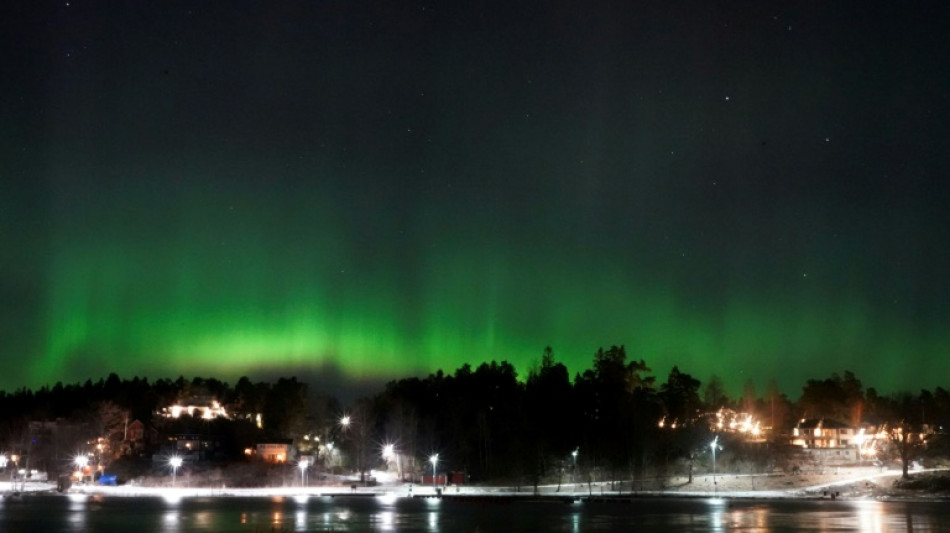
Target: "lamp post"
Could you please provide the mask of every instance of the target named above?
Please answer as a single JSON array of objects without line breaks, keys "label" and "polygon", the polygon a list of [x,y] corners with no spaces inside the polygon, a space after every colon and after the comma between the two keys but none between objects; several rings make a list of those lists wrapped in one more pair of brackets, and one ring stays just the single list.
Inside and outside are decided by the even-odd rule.
[{"label": "lamp post", "polygon": [[575,478],[576,476],[576,467],[577,457],[579,452],[579,448],[575,448],[571,453],[572,458],[573,462],[572,475],[572,484],[576,482]]},{"label": "lamp post", "polygon": [[88,466],[89,462],[88,456],[84,455],[77,455],[73,461],[74,465],[77,467],[79,474],[79,481],[83,481],[85,476],[85,468]]},{"label": "lamp post", "polygon": [[717,492],[716,475],[716,452],[718,447],[718,434],[710,444],[710,448],[712,453],[713,465],[713,472],[714,493]]},{"label": "lamp post", "polygon": [[396,465],[396,474],[401,480],[401,471],[399,457],[398,453],[396,452],[394,444],[389,444],[383,445],[382,454],[383,458],[387,461],[387,469],[390,461],[395,461]]},{"label": "lamp post", "polygon": [[300,469],[301,477],[301,482],[302,486],[306,487],[305,477],[306,471],[309,465],[308,459],[301,459],[298,463],[298,468]]},{"label": "lamp post", "polygon": [[18,473],[18,462],[20,458],[17,454],[11,454],[10,459],[13,463],[13,469],[11,472],[11,481],[13,490],[16,491],[16,480]]},{"label": "lamp post", "polygon": [[102,463],[102,457],[103,447],[102,440],[100,437],[97,442],[96,448],[97,452],[96,453],[96,466],[95,470],[101,475],[103,470]]},{"label": "lamp post", "polygon": [[[362,443],[360,439],[356,438],[355,442],[356,448],[354,453],[357,471],[359,472],[361,482],[363,481],[362,460],[362,449],[361,447]],[[350,415],[344,414],[340,419],[339,423],[342,429],[341,436],[341,440],[347,439],[347,434],[351,424],[353,423],[352,419]],[[341,450],[341,466],[343,466],[342,453],[342,447]],[[354,437],[358,436],[354,432]],[[351,457],[351,464],[353,457]]]},{"label": "lamp post", "polygon": [[434,454],[430,456],[429,461],[432,465],[433,471],[433,486],[435,489],[436,483],[436,466],[439,458],[439,454]]},{"label": "lamp post", "polygon": [[180,456],[174,455],[169,460],[169,464],[173,470],[173,477],[172,486],[175,486],[175,483],[177,475],[177,469],[181,467],[183,461]]}]

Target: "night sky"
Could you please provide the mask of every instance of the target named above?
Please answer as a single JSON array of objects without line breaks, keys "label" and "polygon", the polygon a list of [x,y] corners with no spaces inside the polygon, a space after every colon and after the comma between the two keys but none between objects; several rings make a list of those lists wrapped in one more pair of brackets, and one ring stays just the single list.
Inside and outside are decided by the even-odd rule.
[{"label": "night sky", "polygon": [[572,374],[589,367],[597,347],[624,344],[632,358],[645,360],[662,382],[673,364],[703,381],[718,374],[734,394],[751,378],[761,393],[771,378],[795,398],[805,380],[848,370],[881,392],[950,386],[950,67],[946,14],[937,2],[637,2],[356,2],[89,2],[4,2],[0,12],[0,390],[100,379],[114,371],[122,377],[281,375],[332,376],[337,387],[359,380],[398,378],[492,360],[509,360],[524,376],[548,344]]}]

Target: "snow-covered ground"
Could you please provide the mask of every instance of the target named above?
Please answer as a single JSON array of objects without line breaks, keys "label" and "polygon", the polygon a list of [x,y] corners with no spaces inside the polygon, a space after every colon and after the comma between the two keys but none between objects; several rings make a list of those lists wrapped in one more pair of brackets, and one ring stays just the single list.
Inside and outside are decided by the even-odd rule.
[{"label": "snow-covered ground", "polygon": [[[873,482],[887,486],[900,475],[900,471],[875,468],[843,468],[819,474],[771,475],[738,475],[726,473],[715,475],[694,476],[692,483],[686,483],[687,479],[668,481],[664,487],[635,486],[632,494],[627,483],[622,493],[612,490],[609,483],[546,485],[539,488],[539,495],[591,497],[637,494],[694,497],[791,498],[819,496],[838,487],[870,486]],[[413,484],[389,484],[372,487],[324,486],[259,488],[199,487],[143,486],[131,483],[118,486],[76,485],[69,489],[70,494],[96,494],[116,496],[145,496],[175,499],[191,497],[237,496],[248,497],[308,497],[373,494],[390,498],[436,495],[436,490],[433,486]],[[517,495],[525,496],[535,494],[532,486],[510,487],[453,486],[442,488],[443,495],[492,496]],[[55,491],[57,486],[53,483],[35,482],[16,486],[24,492]],[[0,482],[0,492],[9,493],[13,491],[11,482]]]}]

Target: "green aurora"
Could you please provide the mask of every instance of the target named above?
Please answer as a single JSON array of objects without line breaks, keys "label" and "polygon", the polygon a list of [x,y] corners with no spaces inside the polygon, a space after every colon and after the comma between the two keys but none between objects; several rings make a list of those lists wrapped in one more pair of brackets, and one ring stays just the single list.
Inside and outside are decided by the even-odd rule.
[{"label": "green aurora", "polygon": [[582,12],[575,3],[447,4],[435,10],[424,1],[396,5],[311,2],[217,6],[188,2],[113,9],[78,3],[10,5],[0,15],[0,47],[9,62],[0,105],[0,391],[97,379],[114,372],[124,377],[328,375],[344,383],[392,379],[506,359],[525,377],[548,344],[572,374],[587,369],[597,348],[623,344],[632,358],[643,359],[662,382],[673,365],[703,381],[717,374],[735,395],[751,379],[761,394],[771,379],[795,398],[805,380],[848,370],[882,392],[948,385],[950,377],[950,250],[947,86],[932,74],[944,71],[948,35],[937,18],[891,7],[798,6],[764,2],[733,11],[702,2],[687,10],[661,3],[619,2]]},{"label": "green aurora", "polygon": [[[795,391],[805,379],[849,368],[883,390],[921,382],[921,376],[947,375],[950,359],[933,357],[923,369],[902,364],[907,353],[943,353],[950,339],[931,324],[908,320],[889,308],[833,287],[838,275],[787,271],[782,283],[766,284],[749,274],[769,267],[746,259],[746,272],[731,270],[732,257],[692,258],[666,250],[680,261],[639,259],[636,249],[611,252],[594,242],[537,236],[535,223],[498,221],[496,216],[465,214],[465,226],[454,227],[452,210],[442,207],[405,216],[409,234],[378,226],[368,229],[352,214],[360,202],[317,188],[261,193],[270,179],[267,175],[233,177],[243,170],[224,163],[217,171],[233,178],[217,187],[185,176],[172,187],[166,175],[118,183],[108,196],[85,202],[78,213],[71,194],[60,197],[46,280],[45,341],[41,357],[31,358],[26,383],[35,385],[78,380],[112,371],[128,376],[214,375],[232,379],[244,373],[317,371],[325,364],[338,365],[346,377],[383,379],[425,373],[488,360],[510,360],[524,376],[548,344],[573,373],[588,368],[597,347],[624,343],[632,357],[644,359],[662,380],[673,363],[704,380],[716,373],[736,392],[751,378],[762,391],[768,379],[776,379],[785,390]],[[84,180],[81,171],[73,183],[59,182],[57,190],[75,190]],[[156,186],[165,192],[160,202],[149,197]]]}]

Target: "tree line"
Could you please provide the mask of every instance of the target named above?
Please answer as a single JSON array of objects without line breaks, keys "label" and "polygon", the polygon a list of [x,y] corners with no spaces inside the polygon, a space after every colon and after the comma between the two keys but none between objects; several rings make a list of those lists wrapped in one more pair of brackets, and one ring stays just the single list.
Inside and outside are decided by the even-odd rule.
[{"label": "tree line", "polygon": [[[226,438],[230,458],[239,458],[244,447],[267,438],[294,438],[305,452],[319,454],[319,443],[335,442],[348,468],[362,473],[381,464],[380,449],[390,443],[404,459],[403,468],[411,472],[425,471],[427,456],[439,454],[440,470],[464,471],[470,480],[537,482],[597,473],[605,479],[632,479],[688,471],[702,461],[713,431],[703,415],[725,408],[754,414],[764,427],[773,427],[772,440],[754,444],[735,438],[722,458],[754,471],[775,468],[787,451],[787,430],[804,418],[832,418],[855,427],[863,423],[889,428],[896,435],[893,450],[906,464],[926,451],[942,454],[943,430],[950,421],[950,393],[942,388],[882,396],[850,372],[805,382],[801,396],[793,402],[772,383],[761,397],[749,383],[740,398],[729,398],[719,378],[713,376],[705,383],[675,367],[661,383],[644,361],[630,358],[622,345],[596,351],[590,367],[572,376],[549,347],[524,377],[509,362],[485,362],[474,368],[467,363],[450,374],[439,371],[424,377],[409,377],[389,382],[383,390],[345,406],[333,397],[308,390],[308,386],[294,378],[280,378],[275,383],[255,382],[244,376],[232,386],[215,378],[122,380],[115,373],[97,382],[0,392],[0,451],[33,447],[34,464],[53,470],[69,458],[72,449],[91,438],[106,437],[118,451],[128,421],[138,419],[165,432],[213,432]],[[162,408],[190,398],[214,398],[236,415],[229,420],[164,419],[155,415]],[[31,422],[58,420],[73,421],[76,433],[45,449],[29,439]],[[247,415],[260,413],[262,426]],[[921,436],[929,435],[929,447]]]}]

